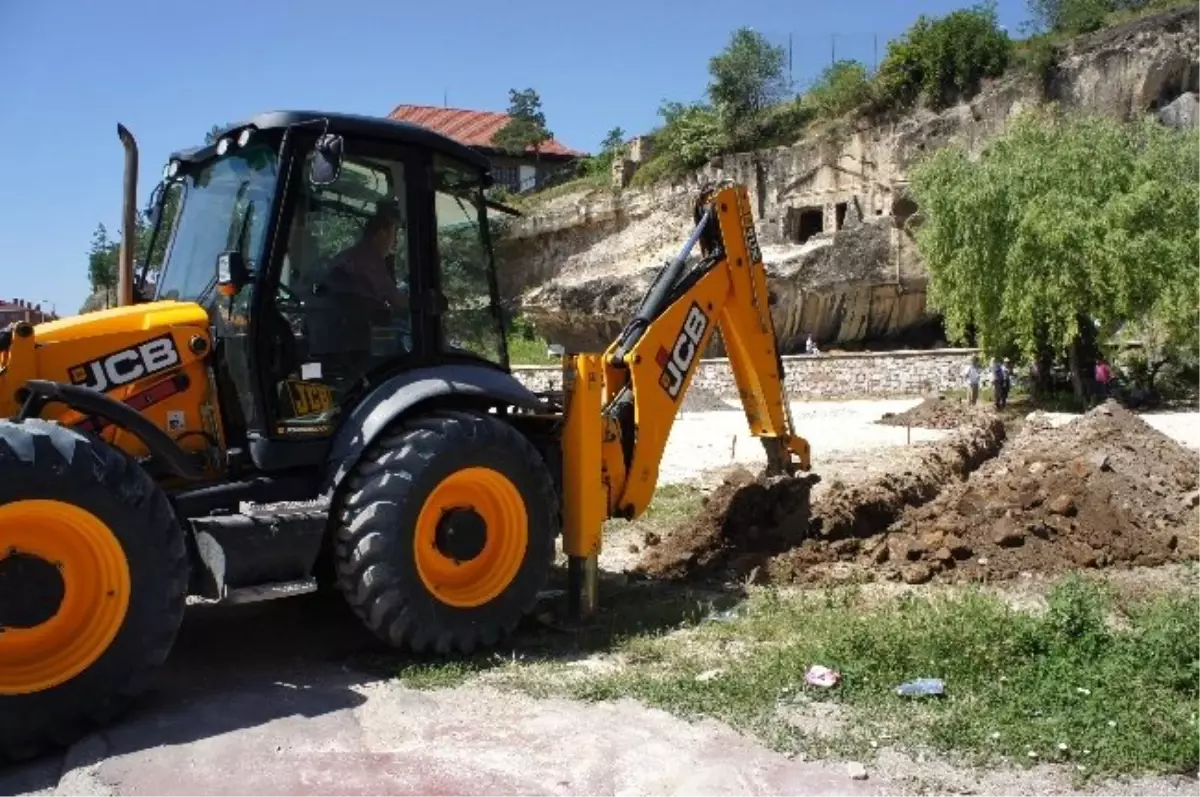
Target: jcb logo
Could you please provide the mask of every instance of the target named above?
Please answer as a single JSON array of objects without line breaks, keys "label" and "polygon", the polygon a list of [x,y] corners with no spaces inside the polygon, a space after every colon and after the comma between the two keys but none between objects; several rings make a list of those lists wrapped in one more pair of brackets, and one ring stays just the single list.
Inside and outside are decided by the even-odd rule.
[{"label": "jcb logo", "polygon": [[660,379],[660,385],[672,399],[677,399],[684,383],[685,377],[698,353],[700,344],[709,325],[709,320],[698,304],[693,303],[671,350],[660,347],[656,360],[663,369]]},{"label": "jcb logo", "polygon": [[758,263],[762,261],[762,256],[758,241],[751,209],[744,195],[739,194],[738,203],[747,250],[747,254],[751,263]]},{"label": "jcb logo", "polygon": [[103,392],[126,385],[144,377],[166,370],[179,364],[181,359],[172,337],[166,335],[70,368],[69,374],[72,384]]}]

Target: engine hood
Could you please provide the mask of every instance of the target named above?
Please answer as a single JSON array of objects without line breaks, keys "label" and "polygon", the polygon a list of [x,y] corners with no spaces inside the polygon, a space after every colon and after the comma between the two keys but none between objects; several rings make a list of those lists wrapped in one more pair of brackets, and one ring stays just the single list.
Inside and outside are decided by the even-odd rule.
[{"label": "engine hood", "polygon": [[36,325],[34,337],[39,345],[63,343],[101,336],[119,336],[158,329],[186,326],[208,326],[208,313],[200,306],[192,302],[160,301],[96,311]]}]

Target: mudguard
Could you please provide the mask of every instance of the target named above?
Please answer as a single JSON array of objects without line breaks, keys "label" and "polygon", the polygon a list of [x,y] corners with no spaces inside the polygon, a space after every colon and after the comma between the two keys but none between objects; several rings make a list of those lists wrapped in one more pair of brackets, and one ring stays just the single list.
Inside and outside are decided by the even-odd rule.
[{"label": "mudguard", "polygon": [[509,405],[531,410],[548,409],[549,405],[508,373],[489,367],[466,364],[449,364],[415,369],[398,374],[379,384],[349,413],[339,427],[330,445],[321,492],[330,496],[357,463],[362,454],[388,425],[418,404],[441,397],[466,397],[497,405]]}]

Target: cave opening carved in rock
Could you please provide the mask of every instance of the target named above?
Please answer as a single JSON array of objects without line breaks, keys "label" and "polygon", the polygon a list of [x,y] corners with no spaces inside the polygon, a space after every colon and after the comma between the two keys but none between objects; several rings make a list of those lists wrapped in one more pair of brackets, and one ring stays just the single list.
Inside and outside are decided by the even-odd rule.
[{"label": "cave opening carved in rock", "polygon": [[824,212],[822,208],[809,206],[810,207],[789,208],[786,217],[786,233],[788,238],[797,243],[803,243],[812,237],[824,231]]}]

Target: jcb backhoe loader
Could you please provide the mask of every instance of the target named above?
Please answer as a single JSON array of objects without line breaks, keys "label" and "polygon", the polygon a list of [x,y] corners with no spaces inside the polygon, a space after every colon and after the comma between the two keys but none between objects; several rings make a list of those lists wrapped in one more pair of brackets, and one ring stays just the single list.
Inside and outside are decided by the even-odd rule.
[{"label": "jcb backhoe loader", "polygon": [[393,646],[452,653],[494,645],[531,609],[550,572],[560,531],[576,607],[594,609],[602,523],[609,517],[637,518],[651,502],[669,430],[702,352],[720,328],[752,433],[762,438],[773,470],[808,469],[808,444],[796,435],[788,412],[761,259],[746,189],[730,185],[702,192],[695,206],[695,228],[678,258],[666,265],[622,334],[603,354],[566,354],[562,393],[533,394],[510,374],[489,236],[489,164],[481,154],[426,129],[385,120],[314,112],[274,112],[225,129],[212,144],[172,155],[152,199],[152,237],[136,274],[132,264],[137,153],[132,135],[118,128],[127,153],[118,307],[36,326],[18,322],[0,333],[0,488],[0,757],[26,755],[113,719],[169,655],[189,594],[229,602],[288,595],[335,583],[367,628]]}]

